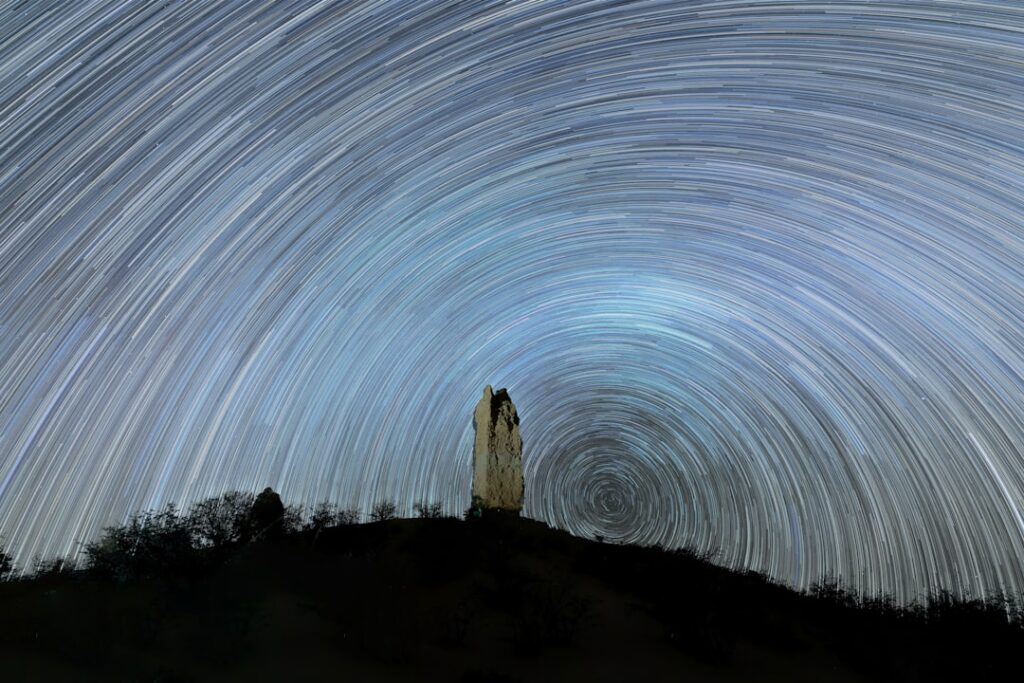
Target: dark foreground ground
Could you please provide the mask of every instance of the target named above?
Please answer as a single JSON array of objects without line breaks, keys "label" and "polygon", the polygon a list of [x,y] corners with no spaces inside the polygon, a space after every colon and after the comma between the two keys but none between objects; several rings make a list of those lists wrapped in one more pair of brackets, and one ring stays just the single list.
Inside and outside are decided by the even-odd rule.
[{"label": "dark foreground ground", "polygon": [[78,572],[0,584],[0,680],[7,681],[445,681],[740,681],[991,680],[998,676],[1020,677],[1024,638],[997,610],[952,603],[908,610],[851,607],[843,592],[824,590],[812,598],[772,584],[757,575],[732,573],[688,554],[586,541],[526,519],[500,517],[466,521],[451,519],[397,520],[293,534],[277,541],[241,545],[202,569],[141,580],[119,581]]}]

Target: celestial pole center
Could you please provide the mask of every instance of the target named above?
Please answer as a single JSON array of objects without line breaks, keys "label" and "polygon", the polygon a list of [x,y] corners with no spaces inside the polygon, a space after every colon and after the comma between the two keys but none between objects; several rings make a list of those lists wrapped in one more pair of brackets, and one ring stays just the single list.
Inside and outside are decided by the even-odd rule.
[{"label": "celestial pole center", "polygon": [[863,0],[485,1],[82,1],[0,3],[0,538],[19,561],[77,553],[80,544],[139,510],[272,485],[288,503],[336,502],[367,509],[387,498],[408,514],[416,501],[439,501],[453,515],[469,506],[474,406],[485,384],[507,388],[521,415],[527,515],[586,537],[716,551],[716,561],[802,588],[831,575],[858,590],[910,600],[938,587],[972,595],[1024,591],[1024,5],[1015,1]]}]

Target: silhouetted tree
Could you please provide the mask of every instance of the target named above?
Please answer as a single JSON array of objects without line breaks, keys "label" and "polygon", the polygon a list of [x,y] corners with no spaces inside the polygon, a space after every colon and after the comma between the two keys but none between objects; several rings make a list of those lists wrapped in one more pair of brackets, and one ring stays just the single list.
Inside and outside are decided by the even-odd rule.
[{"label": "silhouetted tree", "polygon": [[473,496],[472,498],[470,507],[465,510],[464,517],[467,520],[478,519],[482,517],[484,508],[482,498],[478,496]]},{"label": "silhouetted tree", "polygon": [[216,497],[209,498],[193,505],[188,516],[188,525],[195,537],[197,544],[201,547],[222,548],[242,540],[254,501],[253,493],[231,491]]},{"label": "silhouetted tree", "polygon": [[336,524],[340,526],[353,525],[358,524],[361,519],[361,513],[359,509],[355,508],[347,508],[347,509],[339,511],[336,518]]},{"label": "silhouetted tree", "polygon": [[858,598],[856,594],[843,586],[839,581],[832,577],[827,577],[821,581],[812,585],[810,589],[810,594],[823,603],[830,604],[839,607],[849,608],[858,605]]},{"label": "silhouetted tree", "polygon": [[33,564],[33,572],[32,574],[34,579],[49,579],[73,572],[75,568],[75,564],[67,559],[58,557],[57,558],[41,559],[37,557]]},{"label": "silhouetted tree", "polygon": [[323,501],[312,508],[311,514],[302,526],[304,530],[318,533],[337,524],[339,513],[338,505],[327,501]]},{"label": "silhouetted tree", "polygon": [[339,526],[358,524],[361,516],[356,508],[341,509],[338,504],[323,501],[311,509],[309,516],[302,525],[303,530],[318,533],[328,528]]},{"label": "silhouetted tree", "polygon": [[295,533],[301,530],[303,526],[303,508],[299,505],[286,505],[281,520],[281,527],[282,533],[287,534]]},{"label": "silhouetted tree", "polygon": [[414,510],[419,518],[435,519],[443,517],[443,509],[441,503],[438,502],[430,503],[420,501],[414,504]]},{"label": "silhouetted tree", "polygon": [[11,574],[13,570],[13,559],[6,553],[2,547],[0,547],[0,581],[6,580],[9,574]]},{"label": "silhouetted tree", "polygon": [[374,506],[371,512],[371,520],[375,522],[390,520],[396,518],[397,510],[395,503],[391,501],[381,501]]},{"label": "silhouetted tree", "polygon": [[179,516],[174,504],[170,504],[161,512],[150,511],[134,515],[125,525],[106,528],[99,539],[85,546],[86,568],[95,573],[122,581],[179,571],[189,566],[194,559],[194,533],[186,518]]}]

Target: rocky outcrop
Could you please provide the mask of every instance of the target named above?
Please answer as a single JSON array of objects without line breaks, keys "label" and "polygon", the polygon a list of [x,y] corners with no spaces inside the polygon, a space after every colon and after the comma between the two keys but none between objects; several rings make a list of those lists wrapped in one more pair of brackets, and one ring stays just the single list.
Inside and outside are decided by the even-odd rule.
[{"label": "rocky outcrop", "polygon": [[283,530],[283,520],[285,509],[279,494],[268,487],[256,497],[250,511],[247,523],[249,534],[252,538],[264,538],[269,539],[281,537]]},{"label": "rocky outcrop", "polygon": [[472,493],[475,503],[486,509],[498,509],[519,512],[522,508],[524,489],[522,462],[522,442],[519,429],[519,418],[505,388],[494,392],[488,384],[474,412],[475,441],[473,467],[474,471]]}]

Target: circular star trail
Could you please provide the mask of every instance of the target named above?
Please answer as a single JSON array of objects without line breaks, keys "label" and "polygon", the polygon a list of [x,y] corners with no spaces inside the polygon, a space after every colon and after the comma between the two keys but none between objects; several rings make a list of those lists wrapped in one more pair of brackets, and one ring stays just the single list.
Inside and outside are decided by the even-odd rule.
[{"label": "circular star trail", "polygon": [[785,2],[768,0],[511,2],[126,2],[0,3],[0,535],[20,561],[69,553],[134,511],[271,485],[293,504],[330,500],[368,510],[376,500],[438,500],[453,514],[468,506],[473,409],[485,384],[508,388],[522,418],[528,515],[583,536],[717,551],[717,561],[803,588],[829,574],[862,591],[911,599],[938,587],[970,595],[1024,589],[1024,10],[1014,1]]}]

